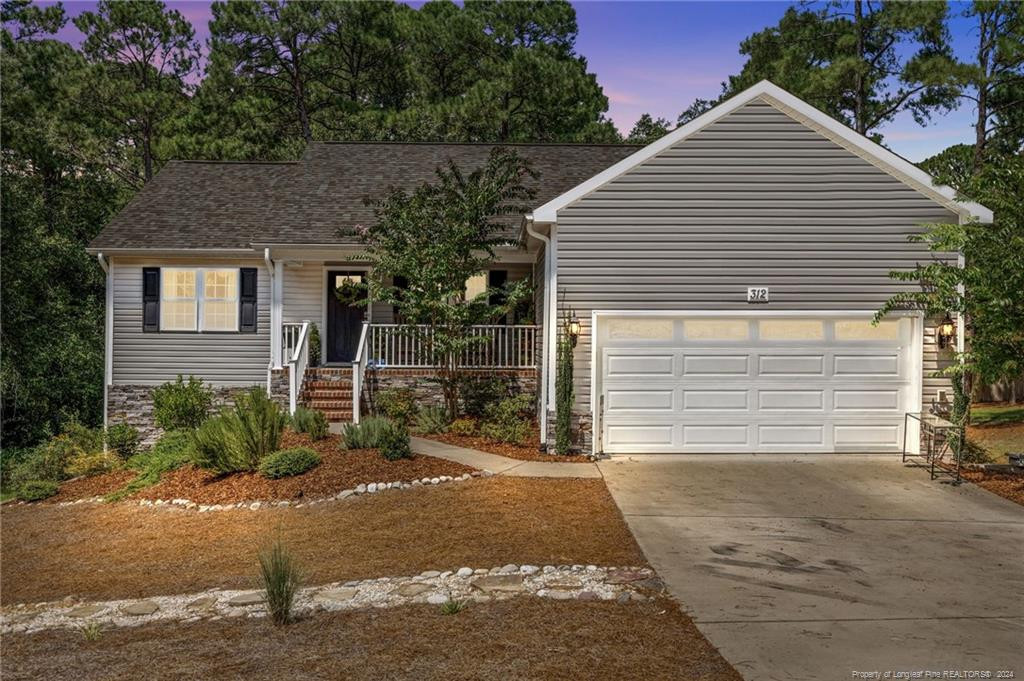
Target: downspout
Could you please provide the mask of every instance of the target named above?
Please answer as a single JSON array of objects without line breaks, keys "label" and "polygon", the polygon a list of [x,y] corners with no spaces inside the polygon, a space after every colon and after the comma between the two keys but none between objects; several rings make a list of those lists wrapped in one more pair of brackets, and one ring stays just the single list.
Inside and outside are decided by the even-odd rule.
[{"label": "downspout", "polygon": [[543,294],[542,337],[543,335],[541,373],[539,382],[540,390],[540,445],[542,449],[546,449],[547,439],[548,395],[549,352],[547,332],[551,325],[549,300],[551,295],[552,257],[550,238],[535,230],[532,213],[526,216],[526,233],[542,242],[545,248],[545,284]]},{"label": "downspout", "polygon": [[[101,252],[96,254],[98,262],[105,275],[105,309],[104,332],[104,370],[103,393],[103,425],[105,431],[108,425],[108,390],[112,377],[112,344],[113,294],[109,260]],[[106,438],[104,438],[104,452],[107,452]]]}]

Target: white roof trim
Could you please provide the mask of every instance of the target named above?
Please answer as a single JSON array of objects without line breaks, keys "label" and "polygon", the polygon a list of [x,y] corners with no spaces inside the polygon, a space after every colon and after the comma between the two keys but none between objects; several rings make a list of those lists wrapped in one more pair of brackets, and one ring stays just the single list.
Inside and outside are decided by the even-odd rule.
[{"label": "white roof trim", "polygon": [[978,203],[958,201],[956,191],[948,186],[936,185],[932,177],[910,162],[860,134],[767,80],[763,80],[666,135],[533,211],[533,220],[538,223],[556,223],[559,211],[663,151],[759,97],[764,97],[769,103],[908,185],[958,214],[984,222],[992,222],[992,211]]}]

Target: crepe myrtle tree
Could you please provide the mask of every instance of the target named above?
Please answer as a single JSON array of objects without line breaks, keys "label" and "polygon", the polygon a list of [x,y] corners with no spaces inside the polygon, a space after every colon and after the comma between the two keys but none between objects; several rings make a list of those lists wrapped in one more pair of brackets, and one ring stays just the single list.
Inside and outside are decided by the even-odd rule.
[{"label": "crepe myrtle tree", "polygon": [[372,300],[394,305],[401,321],[400,333],[413,337],[438,369],[437,377],[449,415],[457,414],[463,357],[483,340],[470,334],[471,327],[502,317],[531,295],[528,282],[514,282],[498,290],[491,287],[472,297],[467,297],[467,279],[484,272],[495,256],[494,248],[514,243],[507,235],[503,219],[525,213],[535,192],[525,184],[538,176],[526,162],[509,149],[495,148],[484,165],[468,173],[451,161],[436,170],[436,181],[420,185],[410,192],[395,188],[380,199],[368,201],[374,208],[376,223],[354,229],[365,247],[363,257],[372,264],[365,289]]}]

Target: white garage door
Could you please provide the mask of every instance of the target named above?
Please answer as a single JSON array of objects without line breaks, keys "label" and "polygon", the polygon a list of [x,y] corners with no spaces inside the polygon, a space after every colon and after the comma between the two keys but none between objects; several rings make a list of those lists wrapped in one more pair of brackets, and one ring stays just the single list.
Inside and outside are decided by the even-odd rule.
[{"label": "white garage door", "polygon": [[869,318],[817,318],[599,317],[596,326],[601,379],[597,389],[601,451],[611,453],[702,452],[770,452],[895,451],[901,444],[904,411],[912,410],[918,392],[912,389],[917,369],[911,353],[914,319],[889,320],[872,327]]}]

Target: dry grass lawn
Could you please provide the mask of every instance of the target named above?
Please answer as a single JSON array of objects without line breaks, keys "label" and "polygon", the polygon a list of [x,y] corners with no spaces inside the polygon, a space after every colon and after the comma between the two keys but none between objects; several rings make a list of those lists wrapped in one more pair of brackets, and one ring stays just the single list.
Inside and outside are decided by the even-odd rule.
[{"label": "dry grass lawn", "polygon": [[457,615],[443,616],[434,605],[316,615],[281,629],[263,620],[236,619],[180,625],[157,625],[107,630],[93,642],[78,632],[65,630],[4,637],[4,681],[27,679],[241,679],[252,680],[294,678],[315,679],[695,679],[739,681],[740,677],[669,599],[637,604],[618,605],[606,602],[558,602],[526,597],[505,601],[472,605]]},{"label": "dry grass lawn", "polygon": [[67,596],[97,600],[192,592],[212,588],[255,588],[256,556],[260,544],[279,532],[303,565],[308,584],[391,575],[415,574],[428,569],[454,569],[461,566],[488,567],[509,563],[558,564],[643,565],[647,564],[601,480],[537,479],[495,477],[365,496],[298,509],[236,510],[205,513],[122,504],[65,506],[31,505],[4,508],[0,573],[0,601],[4,604],[57,600]]}]

